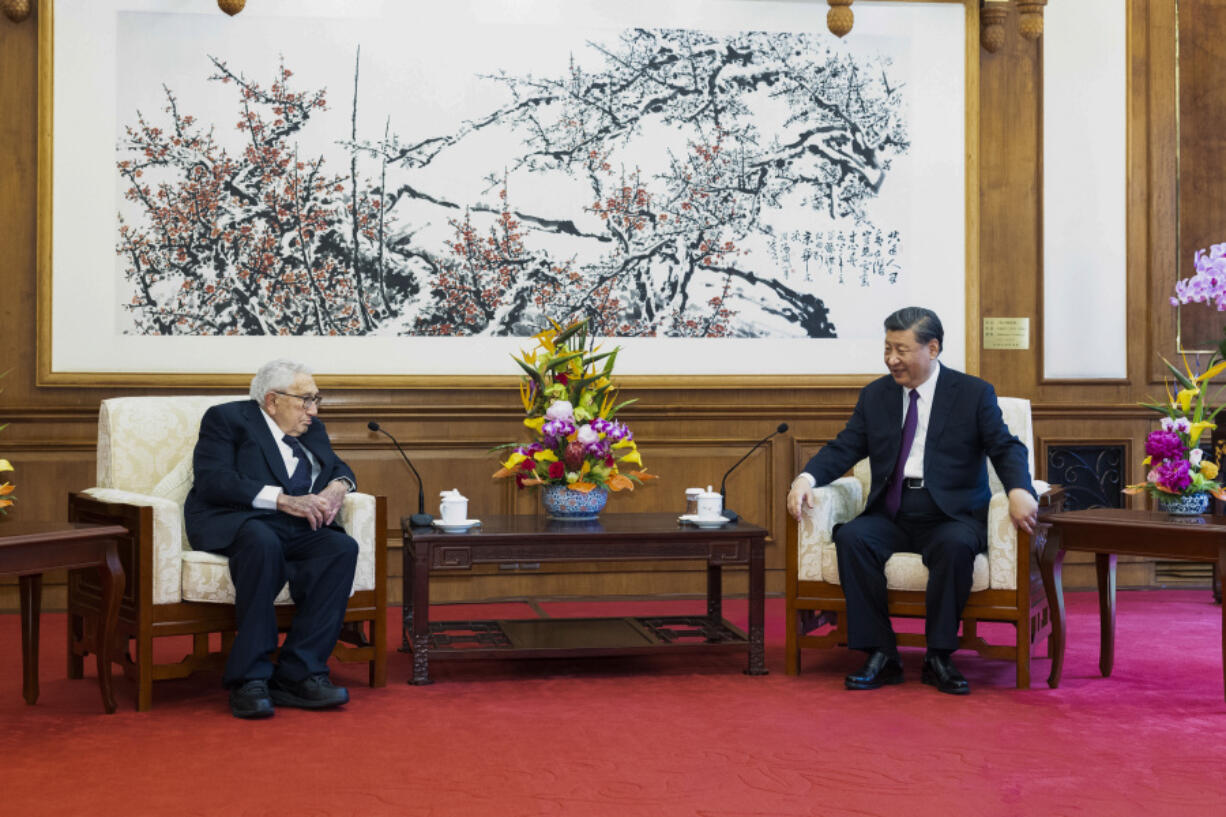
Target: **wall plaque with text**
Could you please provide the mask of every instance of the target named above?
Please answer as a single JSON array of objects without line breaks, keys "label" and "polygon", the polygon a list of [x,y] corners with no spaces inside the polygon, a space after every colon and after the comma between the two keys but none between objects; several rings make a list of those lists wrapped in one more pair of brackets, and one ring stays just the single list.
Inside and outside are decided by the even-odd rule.
[{"label": "wall plaque with text", "polygon": [[1028,350],[1030,346],[1029,318],[1019,317],[984,317],[983,322],[983,350]]}]

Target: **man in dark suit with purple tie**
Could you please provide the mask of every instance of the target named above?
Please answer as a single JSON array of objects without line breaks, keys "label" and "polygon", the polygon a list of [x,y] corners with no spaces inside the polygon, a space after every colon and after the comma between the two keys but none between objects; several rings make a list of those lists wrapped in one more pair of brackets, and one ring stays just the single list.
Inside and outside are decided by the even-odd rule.
[{"label": "man in dark suit with purple tie", "polygon": [[950,659],[958,644],[959,621],[970,592],[975,556],[986,549],[986,522],[990,493],[986,465],[989,458],[1008,494],[1011,519],[1018,528],[1032,533],[1038,511],[1025,448],[1004,423],[992,385],[980,379],[943,366],[937,360],[943,346],[943,328],[935,312],[908,306],[885,319],[885,362],[890,374],[865,385],[846,427],[814,456],[793,483],[787,499],[789,512],[797,519],[811,500],[811,490],[843,476],[859,459],[870,458],[871,482],[864,513],[834,530],[840,580],[847,602],[848,647],[869,653],[865,666],[845,678],[847,689],[870,689],[903,681],[902,667],[887,609],[885,563],[895,551],[919,552],[929,573],[926,597],[926,652],[921,680],[951,694],[969,694],[969,685]]},{"label": "man in dark suit with purple tie", "polygon": [[[337,640],[354,577],[359,546],[335,523],[344,495],[356,487],[353,471],[334,454],[325,427],[316,417],[321,399],[309,369],[293,361],[277,360],[264,365],[251,380],[250,399],[212,406],[204,415],[194,453],[194,484],[185,504],[186,528],[191,548],[226,555],[236,591],[237,631],[223,677],[234,716],[245,719],[272,716],[275,704],[314,709],[342,705],[348,701],[348,690],[331,684],[326,663]],[[297,611],[274,668],[269,656],[277,647],[278,631],[273,601],[287,581]]]}]

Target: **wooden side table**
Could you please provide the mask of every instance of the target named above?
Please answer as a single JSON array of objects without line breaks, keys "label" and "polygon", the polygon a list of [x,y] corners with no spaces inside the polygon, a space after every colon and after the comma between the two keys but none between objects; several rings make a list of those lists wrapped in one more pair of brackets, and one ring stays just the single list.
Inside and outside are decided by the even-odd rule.
[{"label": "wooden side table", "polygon": [[[1065,645],[1065,615],[1062,581],[1062,563],[1067,549],[1095,553],[1100,611],[1100,673],[1108,677],[1113,669],[1116,608],[1116,562],[1119,554],[1214,563],[1218,568],[1218,590],[1220,594],[1222,569],[1226,562],[1226,517],[1213,515],[1175,516],[1156,511],[1096,508],[1053,514],[1045,519],[1052,525],[1041,559],[1041,570],[1052,616],[1050,688],[1058,687],[1061,679]],[[1226,691],[1226,608],[1223,608],[1222,650],[1224,695]]]},{"label": "wooden side table", "polygon": [[96,656],[99,681],[105,712],[115,712],[116,704],[112,686],[111,657],[125,577],[117,549],[118,538],[129,535],[124,527],[116,525],[96,525],[12,520],[0,523],[0,574],[19,575],[23,653],[23,696],[28,704],[35,704],[39,695],[38,668],[40,606],[42,573],[50,570],[96,568],[99,572],[103,595],[102,613],[97,628]]}]

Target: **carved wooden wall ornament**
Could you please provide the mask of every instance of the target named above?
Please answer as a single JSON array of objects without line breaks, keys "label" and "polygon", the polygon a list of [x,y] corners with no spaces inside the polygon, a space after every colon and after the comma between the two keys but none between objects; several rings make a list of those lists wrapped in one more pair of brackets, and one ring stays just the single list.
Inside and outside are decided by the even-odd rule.
[{"label": "carved wooden wall ornament", "polygon": [[828,28],[832,33],[841,38],[851,31],[854,21],[854,13],[851,8],[852,0],[827,0],[830,7],[827,13],[827,22]]},{"label": "carved wooden wall ornament", "polygon": [[8,19],[16,23],[22,22],[29,16],[31,9],[31,0],[0,0],[0,9]]}]

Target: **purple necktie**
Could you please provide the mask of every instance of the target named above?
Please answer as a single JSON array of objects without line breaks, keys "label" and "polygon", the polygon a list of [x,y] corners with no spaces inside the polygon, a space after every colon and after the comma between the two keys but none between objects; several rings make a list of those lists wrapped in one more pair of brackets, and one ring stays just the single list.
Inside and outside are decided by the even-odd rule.
[{"label": "purple necktie", "polygon": [[917,403],[918,399],[918,391],[913,389],[909,395],[909,404],[903,426],[901,444],[899,454],[887,492],[885,500],[888,513],[892,518],[896,516],[900,505],[904,479],[904,471],[906,462],[915,437],[918,419]]}]

